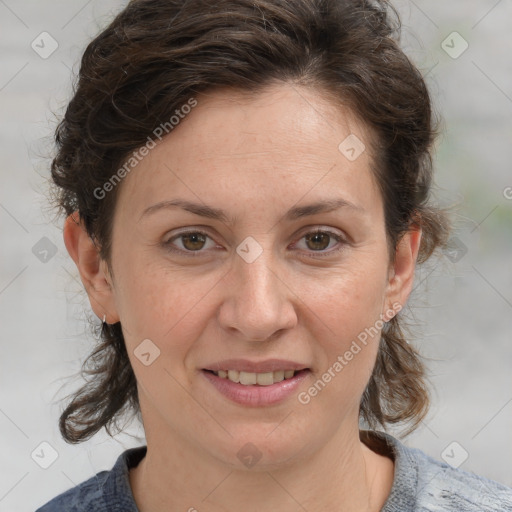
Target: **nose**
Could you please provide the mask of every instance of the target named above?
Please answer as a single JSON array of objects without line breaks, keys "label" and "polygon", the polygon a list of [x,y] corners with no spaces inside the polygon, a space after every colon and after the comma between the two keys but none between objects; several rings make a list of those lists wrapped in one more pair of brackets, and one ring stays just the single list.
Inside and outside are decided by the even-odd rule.
[{"label": "nose", "polygon": [[223,329],[242,339],[253,341],[264,341],[275,338],[278,334],[293,328],[297,323],[297,315],[294,300],[295,295],[287,282],[287,277],[281,266],[277,264],[271,256],[271,249],[265,249],[257,259],[249,263],[235,253],[232,269],[225,277],[225,292],[219,314],[219,321]]}]

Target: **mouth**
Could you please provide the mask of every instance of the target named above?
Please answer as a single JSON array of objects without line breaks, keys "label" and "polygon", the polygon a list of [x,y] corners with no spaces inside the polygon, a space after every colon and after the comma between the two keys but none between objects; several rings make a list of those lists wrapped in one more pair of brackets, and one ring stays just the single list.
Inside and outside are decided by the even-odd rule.
[{"label": "mouth", "polygon": [[291,380],[296,376],[309,371],[308,367],[298,370],[280,370],[269,372],[263,372],[259,373],[234,370],[220,370],[216,371],[207,369],[203,370],[223,379],[246,386],[269,386],[287,380]]},{"label": "mouth", "polygon": [[295,369],[288,368],[287,370],[277,370],[262,372],[251,372],[240,370],[221,370],[203,369],[201,372],[209,389],[214,389],[223,396],[233,402],[248,407],[263,407],[277,405],[294,396],[304,381],[309,378],[312,372],[309,368]]}]

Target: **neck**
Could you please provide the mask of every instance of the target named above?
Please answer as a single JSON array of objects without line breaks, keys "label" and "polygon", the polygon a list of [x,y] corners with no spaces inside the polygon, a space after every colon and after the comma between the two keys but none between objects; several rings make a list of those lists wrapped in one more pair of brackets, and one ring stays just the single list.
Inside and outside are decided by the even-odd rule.
[{"label": "neck", "polygon": [[[383,466],[385,458],[373,452],[360,441],[358,428],[340,429],[329,441],[308,455],[297,456],[275,466],[255,464],[251,469],[239,469],[206,452],[188,440],[162,429],[148,429],[146,424],[147,454],[137,467],[130,471],[130,482],[135,500],[140,512],[167,512],[171,510],[222,512],[237,510],[244,510],[248,512],[266,510],[295,511],[303,509],[311,512],[323,510],[334,510],[346,512],[378,512],[383,504],[392,484],[392,462],[387,458],[387,466]],[[391,480],[389,472],[391,462]]]}]

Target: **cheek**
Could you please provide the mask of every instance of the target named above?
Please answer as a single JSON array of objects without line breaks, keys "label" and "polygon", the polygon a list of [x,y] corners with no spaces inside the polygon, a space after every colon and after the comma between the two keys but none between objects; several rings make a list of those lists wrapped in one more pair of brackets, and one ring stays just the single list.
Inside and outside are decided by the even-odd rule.
[{"label": "cheek", "polygon": [[355,336],[362,330],[373,325],[380,317],[386,292],[386,280],[387,270],[384,262],[369,254],[362,256],[357,254],[342,268],[338,269],[316,282],[309,282],[307,288],[302,290],[312,308],[340,340],[348,341],[348,338]]},{"label": "cheek", "polygon": [[133,348],[144,339],[149,338],[161,349],[175,354],[186,350],[190,341],[198,338],[210,313],[205,311],[209,293],[214,290],[223,274],[218,272],[204,272],[199,276],[197,269],[183,270],[185,269],[173,270],[166,260],[158,261],[146,259],[141,255],[126,262],[119,273],[123,285],[116,299],[119,305],[121,321],[127,344]]},{"label": "cheek", "polygon": [[330,390],[326,393],[322,392],[323,400],[342,401],[350,401],[360,396],[364,390],[372,371],[379,346],[380,332],[383,324],[381,316],[386,287],[386,266],[375,257],[374,262],[359,260],[360,265],[353,265],[334,275],[320,287],[316,287],[317,292],[307,301],[317,318],[316,341],[320,346],[319,371]]}]

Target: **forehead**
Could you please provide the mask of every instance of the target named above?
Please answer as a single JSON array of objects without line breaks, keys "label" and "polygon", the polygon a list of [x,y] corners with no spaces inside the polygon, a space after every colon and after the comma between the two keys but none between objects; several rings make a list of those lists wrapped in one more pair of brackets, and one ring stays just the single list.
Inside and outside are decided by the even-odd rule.
[{"label": "forehead", "polygon": [[[377,192],[370,166],[370,134],[368,129],[350,110],[337,106],[324,95],[308,88],[282,84],[269,87],[255,95],[229,89],[220,90],[195,96],[197,104],[173,129],[125,178],[118,202],[130,205],[129,211],[139,215],[149,204],[179,196],[211,203],[210,197],[217,195],[220,201],[243,202],[253,205],[261,205],[263,201],[273,204],[282,199],[287,206],[308,195],[308,199],[319,199],[334,188],[343,193],[348,201],[375,202],[373,195]],[[356,159],[347,158],[346,145],[351,144],[360,155]]]}]

